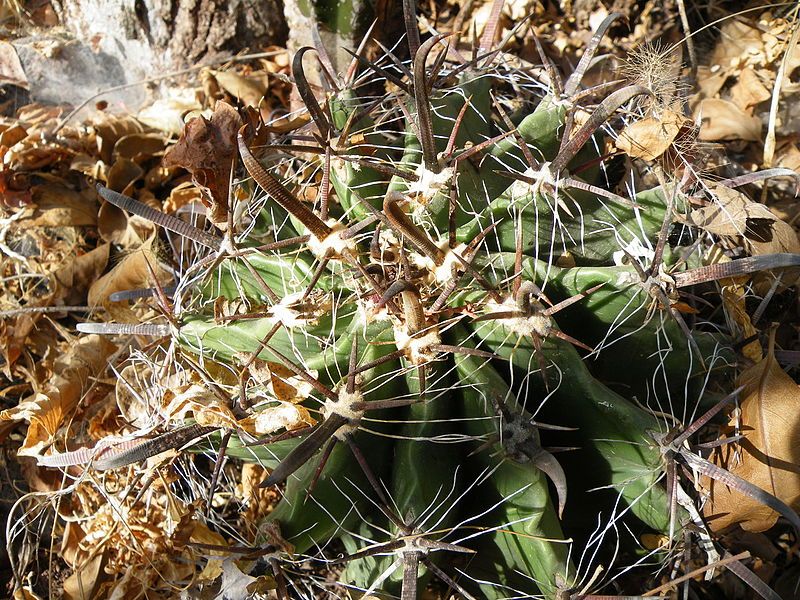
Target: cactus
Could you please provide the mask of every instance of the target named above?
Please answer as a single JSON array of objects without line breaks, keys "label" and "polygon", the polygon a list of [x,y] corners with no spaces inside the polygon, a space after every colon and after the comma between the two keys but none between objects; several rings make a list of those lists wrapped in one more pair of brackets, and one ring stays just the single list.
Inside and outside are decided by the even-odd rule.
[{"label": "cactus", "polygon": [[[387,55],[374,64],[357,55],[345,79],[331,83],[329,96],[318,100],[305,82],[302,48],[293,66],[294,77],[312,120],[306,128],[252,147],[253,126],[242,127],[237,138],[242,162],[252,181],[239,181],[233,198],[251,195],[248,211],[256,220],[247,230],[237,222],[225,236],[195,231],[196,242],[213,250],[176,283],[170,332],[175,356],[221,365],[241,378],[239,387],[218,382],[243,419],[280,404],[248,370],[257,360],[277,364],[311,389],[302,404],[317,424],[302,430],[299,422],[259,443],[241,427],[197,445],[196,450],[218,449],[225,439],[227,456],[261,463],[271,471],[265,484],[281,486],[282,497],[266,522],[277,527],[294,554],[339,564],[342,585],[413,599],[432,577],[468,597],[530,595],[570,599],[582,589],[578,542],[596,519],[618,518],[616,511],[636,515],[627,522],[666,534],[676,545],[689,515],[675,507],[665,477],[668,469],[657,435],[690,418],[690,408],[729,386],[730,342],[713,324],[688,323],[673,305],[679,288],[662,267],[682,273],[701,266],[696,256],[684,262],[665,244],[669,225],[684,203],[685,189],[661,170],[662,183],[624,198],[617,194],[598,165],[624,106],[635,119],[634,99],[658,93],[639,84],[580,89],[600,39],[617,14],[604,20],[574,72],[564,81],[554,76],[546,92],[503,63],[502,54],[483,52],[461,64],[449,62],[447,36],[435,35],[411,49],[409,66]],[[558,456],[541,445],[541,422],[554,426],[546,438],[578,449]],[[361,97],[362,83],[379,79],[387,83],[383,97]],[[103,198],[136,212],[136,204],[100,187]],[[582,126],[573,129],[574,119],[594,95],[598,98]],[[588,507],[585,496],[590,488],[611,489]],[[626,363],[621,373],[614,346],[624,350]],[[648,250],[653,262],[640,261],[635,248]],[[186,225],[159,221],[188,235]]]}]

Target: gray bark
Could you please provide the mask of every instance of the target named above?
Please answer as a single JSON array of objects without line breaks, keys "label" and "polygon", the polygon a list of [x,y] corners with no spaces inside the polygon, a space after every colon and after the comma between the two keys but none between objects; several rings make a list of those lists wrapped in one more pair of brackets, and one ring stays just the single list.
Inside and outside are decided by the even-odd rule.
[{"label": "gray bark", "polygon": [[95,65],[84,64],[82,70],[90,75],[90,81],[106,74],[105,86],[138,81],[217,59],[244,50],[257,51],[267,45],[285,43],[287,33],[281,0],[72,0],[52,0],[52,5],[64,29],[86,48],[73,52],[83,58],[89,49],[96,57]]}]

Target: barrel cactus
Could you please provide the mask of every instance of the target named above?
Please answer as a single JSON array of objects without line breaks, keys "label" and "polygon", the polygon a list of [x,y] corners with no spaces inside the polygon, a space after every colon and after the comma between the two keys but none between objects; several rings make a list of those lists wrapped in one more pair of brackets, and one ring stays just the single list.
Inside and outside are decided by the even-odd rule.
[{"label": "barrel cactus", "polygon": [[[583,82],[603,35],[619,15],[610,15],[598,28],[573,72],[563,77],[544,55],[546,86],[486,41],[467,56],[445,36],[410,34],[409,62],[388,53],[372,62],[358,52],[344,77],[322,68],[329,92],[315,95],[304,74],[314,50],[303,47],[293,59],[292,74],[304,106],[298,127],[283,133],[244,113],[235,139],[240,165],[224,203],[215,206],[217,230],[196,228],[99,185],[102,198],[190,239],[190,262],[171,287],[146,292],[168,315],[143,325],[120,325],[117,330],[169,337],[162,356],[196,374],[215,405],[172,412],[162,435],[144,442],[104,448],[94,459],[96,468],[118,468],[176,446],[260,464],[270,472],[263,484],[279,490],[279,500],[259,529],[281,595],[311,593],[291,565],[308,558],[334,573],[344,589],[414,598],[429,584],[448,587],[467,597],[581,597],[592,590],[591,557],[618,526],[661,534],[662,546],[650,549],[657,562],[678,547],[685,527],[699,518],[687,494],[676,504],[678,481],[665,436],[675,425],[690,424],[696,405],[712,405],[730,391],[733,354],[720,316],[689,309],[679,294],[686,287],[794,262],[785,256],[705,267],[700,243],[685,245],[673,232],[691,194],[703,183],[688,176],[690,156],[671,146],[636,167],[642,174],[620,181],[613,145],[624,125],[661,116],[665,92],[639,79],[585,88]],[[85,324],[81,329],[109,331],[114,328]]]}]

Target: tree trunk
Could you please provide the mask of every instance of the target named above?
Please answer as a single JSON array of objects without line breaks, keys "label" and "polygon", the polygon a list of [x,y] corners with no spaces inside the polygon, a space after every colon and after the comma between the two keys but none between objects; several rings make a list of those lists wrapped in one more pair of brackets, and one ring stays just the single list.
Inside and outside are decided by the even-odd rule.
[{"label": "tree trunk", "polygon": [[[390,45],[402,34],[402,11],[400,2],[393,0],[174,0],[51,0],[53,8],[69,38],[53,31],[52,44],[43,46],[41,37],[13,41],[29,79],[34,100],[77,105],[96,92],[161,75],[244,51],[258,51],[269,45],[288,46],[291,53],[304,45],[312,45],[311,23],[315,22],[336,71],[342,74],[352,59],[342,48],[357,48],[370,22],[377,20],[373,37]],[[103,99],[135,108],[146,98],[146,89],[140,86],[119,91]],[[314,80],[315,64],[309,60],[309,79]]]},{"label": "tree trunk", "polygon": [[256,51],[267,45],[285,43],[287,33],[281,0],[123,0],[117,3],[104,0],[52,0],[53,7],[64,27],[83,43],[91,45],[92,49],[117,59],[124,70],[129,82],[176,70],[232,53],[248,49]]}]

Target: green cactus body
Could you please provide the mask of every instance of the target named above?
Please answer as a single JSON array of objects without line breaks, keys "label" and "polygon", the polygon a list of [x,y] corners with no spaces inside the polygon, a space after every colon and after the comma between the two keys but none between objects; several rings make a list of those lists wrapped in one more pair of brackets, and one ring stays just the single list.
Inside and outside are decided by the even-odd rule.
[{"label": "green cactus body", "polygon": [[[431,383],[425,389],[425,400],[408,407],[394,447],[391,481],[391,500],[399,518],[408,526],[409,532],[400,532],[395,524],[389,528],[394,536],[406,535],[412,545],[415,536],[437,538],[445,535],[458,516],[459,510],[453,506],[459,496],[461,480],[456,476],[460,459],[459,449],[451,444],[436,443],[436,437],[448,433],[447,417],[453,413],[453,402],[448,392],[452,383],[446,369],[447,364],[433,363],[426,368],[426,380]],[[412,396],[420,393],[419,373],[416,366],[405,364],[405,378],[408,390]],[[403,568],[397,568],[392,571],[383,588],[387,593],[398,593],[403,579]],[[423,589],[431,574],[424,565],[419,565],[417,589]],[[377,572],[388,570],[397,557],[388,556],[376,563]],[[438,563],[441,557],[435,552],[428,556]]]},{"label": "green cactus body", "polygon": [[[549,362],[558,368],[548,370],[548,379],[556,390],[551,404],[553,413],[558,413],[557,422],[577,427],[583,448],[593,448],[606,464],[610,483],[624,498],[638,517],[656,530],[669,531],[669,512],[666,494],[656,483],[661,477],[662,458],[658,449],[652,446],[646,435],[646,431],[658,431],[664,428],[654,417],[612,391],[594,378],[574,348],[566,342],[549,339],[544,342],[543,353]],[[528,340],[515,338],[511,344],[508,340],[511,334],[500,326],[484,324],[474,329],[476,333],[489,347],[525,374],[536,365],[533,346]]]},{"label": "green cactus body", "polygon": [[[263,285],[264,283],[282,299],[303,292],[313,274],[313,263],[302,255],[267,255],[259,253],[252,253],[246,258],[251,270],[240,260],[233,259],[225,261],[212,276],[207,279],[201,287],[201,298],[207,301],[223,297],[228,300],[252,301],[255,305],[266,305],[268,300]],[[317,283],[317,289],[328,293],[337,288],[341,289],[342,282],[329,273]]]},{"label": "green cactus body", "polygon": [[633,246],[637,242],[644,246],[656,238],[664,218],[666,205],[660,190],[646,191],[637,195],[635,201],[641,208],[637,211],[579,190],[569,190],[565,203],[574,216],[567,215],[551,196],[531,193],[523,186],[515,184],[511,190],[498,197],[474,221],[459,228],[456,237],[461,242],[471,240],[486,226],[496,224],[492,240],[501,251],[513,252],[517,244],[517,229],[521,227],[523,252],[529,255],[547,257],[570,253],[582,264],[607,264],[613,261],[613,254],[620,251],[621,243]]},{"label": "green cactus body", "polygon": [[[368,499],[355,490],[365,490],[368,486],[365,474],[356,468],[349,448],[343,443],[336,443],[316,481],[312,492],[311,485],[319,465],[315,460],[309,461],[288,479],[283,497],[267,519],[280,525],[281,534],[294,546],[296,553],[304,553],[315,546],[323,545],[346,530],[357,521],[359,512],[354,509],[354,503],[364,511],[370,506]],[[363,452],[375,461],[375,474],[383,477],[387,471],[383,465],[388,465],[389,440],[377,432],[358,431],[354,435],[356,442]],[[373,361],[391,350],[392,346],[388,344],[380,345],[373,343],[385,338],[385,323],[359,330],[356,337],[364,349],[361,362]],[[367,402],[402,396],[405,390],[402,381],[389,377],[384,383],[371,389],[365,385],[363,400]],[[366,382],[381,380],[391,369],[391,363],[386,363],[365,372]]]},{"label": "green cactus body", "polygon": [[[556,512],[551,502],[544,474],[531,462],[519,462],[507,454],[501,440],[494,444],[494,452],[483,451],[480,455],[482,465],[491,469],[490,482],[496,493],[496,497],[505,499],[496,513],[499,529],[491,534],[491,544],[495,545],[505,563],[500,583],[507,586],[512,580],[511,574],[515,571],[526,574],[533,579],[541,592],[547,597],[555,595],[561,583],[571,584],[576,572],[569,559],[569,544],[564,540]],[[459,378],[465,386],[462,390],[463,408],[470,432],[479,439],[504,439],[495,419],[486,419],[501,403],[505,403],[510,411],[521,411],[525,420],[531,416],[519,405],[502,377],[483,359],[472,356],[457,356],[456,363]],[[492,598],[497,592],[495,586],[484,586],[483,592]]]},{"label": "green cactus body", "polygon": [[[377,170],[361,164],[357,164],[334,156],[332,160],[331,179],[339,203],[351,220],[359,221],[368,217],[372,213],[360,203],[359,198],[373,205],[376,209],[380,207],[389,183],[389,177]],[[339,138],[338,143],[344,146],[343,150],[349,155],[381,163],[388,163],[395,152],[397,144],[382,132],[375,129],[373,120],[368,116],[364,116],[350,126],[350,139],[346,140]],[[328,102],[336,128],[341,129],[347,126],[350,119],[355,118],[361,108],[358,97],[353,94],[351,90],[345,89],[339,95],[330,97]],[[351,139],[358,139],[358,143],[348,144]]]},{"label": "green cactus body", "polygon": [[[666,421],[645,409],[649,394],[678,394],[694,400],[706,393],[712,362],[724,381],[723,336],[694,331],[705,362],[687,352],[684,332],[670,320],[647,317],[655,298],[623,259],[656,246],[673,203],[660,188],[647,189],[626,200],[607,188],[595,167],[569,173],[597,158],[603,134],[593,131],[564,139],[574,98],[539,97],[506,84],[510,75],[476,63],[458,73],[428,74],[422,57],[411,76],[374,102],[348,83],[330,95],[305,129],[273,141],[280,147],[320,144],[294,160],[301,164],[260,165],[242,136],[238,142],[246,169],[269,196],[240,252],[203,262],[212,267],[177,289],[176,337],[182,349],[242,371],[248,357],[289,364],[315,386],[303,406],[315,412],[346,385],[363,391],[364,404],[382,402],[380,412],[346,420],[355,429],[336,438],[354,442],[365,459],[360,465],[347,443],[336,444],[309,495],[323,449],[314,444],[322,435],[249,447],[232,435],[228,456],[257,461],[275,473],[298,453],[308,462],[269,484],[285,484],[280,501],[268,517],[302,556],[330,558],[344,546],[352,562],[341,568],[340,579],[350,588],[394,595],[441,581],[492,597],[539,592],[551,600],[578,583],[575,569],[565,535],[589,522],[612,513],[620,496],[638,530],[671,531],[669,500],[663,484],[664,458],[648,432],[668,429]],[[508,449],[498,412],[502,407],[528,425],[528,460]],[[545,462],[533,418],[578,431],[542,434],[580,449]],[[316,167],[330,159],[332,192],[325,212],[293,195],[306,184],[323,189]],[[562,522],[542,470],[563,463],[570,492]],[[521,107],[512,118],[514,132],[493,108],[492,94]],[[258,252],[252,247],[309,234],[309,241]],[[463,539],[463,547],[426,551],[412,540],[445,543]],[[601,346],[614,335],[627,363],[620,374],[618,357]],[[580,496],[593,487],[614,490],[590,506]],[[430,114],[422,118],[419,85],[430,89]],[[411,553],[420,563],[418,571],[402,571],[401,559]],[[450,568],[453,552],[476,553],[459,563],[462,571]],[[457,155],[489,140],[490,144],[460,161]],[[575,347],[600,346],[584,359]],[[323,17],[339,24],[346,10]],[[459,118],[461,123],[448,153],[448,142]],[[426,374],[425,394],[419,380],[420,370]],[[658,372],[667,383],[650,384]],[[575,300],[562,311],[552,306]]]},{"label": "green cactus body", "polygon": [[[251,463],[257,463],[268,469],[274,469],[296,446],[299,440],[293,439],[278,441],[268,445],[255,445],[249,446],[236,436],[232,436],[226,446],[226,456]],[[215,447],[219,447],[220,435],[211,436],[211,441],[196,446],[192,449],[199,452],[212,451]]]},{"label": "green cactus body", "polygon": [[[706,379],[709,367],[713,368],[713,383],[730,384],[734,355],[730,350],[730,340],[722,334],[696,330],[693,335],[702,357],[689,345],[685,334],[657,299],[649,295],[635,269],[627,266],[606,267],[602,266],[561,269],[529,261],[526,272],[537,269],[536,278],[547,277],[548,291],[553,301],[559,301],[602,285],[603,287],[588,295],[585,300],[566,309],[560,318],[567,333],[580,336],[581,340],[593,347],[603,344],[609,351],[599,351],[588,366],[599,379],[621,385],[632,395],[642,399],[653,395],[657,398],[672,398],[672,410],[680,413],[684,410],[680,399],[695,401],[709,384]],[[640,367],[636,370],[620,369],[615,357],[621,354],[627,357]],[[673,352],[666,350],[671,348],[681,349]],[[666,407],[652,407],[658,411]],[[542,271],[549,268],[548,275]]]},{"label": "green cactus body", "polygon": [[[491,137],[490,124],[484,116],[490,113],[489,100],[490,79],[464,76],[454,88],[446,91],[438,91],[430,97],[437,155],[444,152],[456,120],[468,99],[468,104],[455,138],[455,148],[464,148],[468,143],[477,144]],[[431,224],[438,237],[447,231],[448,221],[449,189],[454,183],[455,165],[446,166],[440,174],[431,174],[422,164],[422,147],[415,133],[414,125],[409,124],[406,131],[404,152],[398,166],[419,176],[420,181],[410,185],[408,181],[399,177],[394,177],[388,189],[412,194],[419,193],[424,199],[424,222]],[[483,195],[481,175],[470,162],[465,160],[458,163],[458,177],[460,197],[465,206],[483,206],[486,202]],[[464,223],[468,216],[462,212],[456,215],[460,223]]]}]

